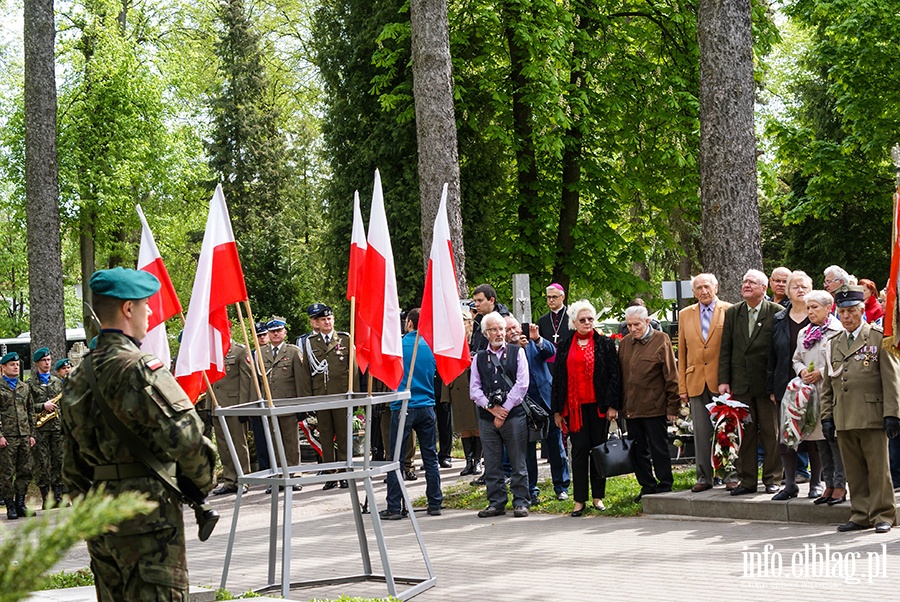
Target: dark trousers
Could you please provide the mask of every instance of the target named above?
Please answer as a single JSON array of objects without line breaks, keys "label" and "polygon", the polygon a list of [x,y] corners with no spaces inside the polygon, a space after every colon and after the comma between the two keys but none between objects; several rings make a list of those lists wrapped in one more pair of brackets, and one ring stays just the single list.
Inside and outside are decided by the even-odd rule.
[{"label": "dark trousers", "polygon": [[779,407],[767,397],[738,397],[737,400],[748,405],[751,421],[744,425],[743,438],[736,463],[736,467],[742,486],[755,492],[758,485],[758,463],[757,442],[762,446],[764,453],[762,479],[765,485],[776,484],[780,481],[784,466],[778,451],[778,419]]},{"label": "dark trousers", "polygon": [[253,434],[256,453],[256,458],[258,466],[260,470],[269,470],[271,465],[265,435],[265,431],[262,419],[258,417],[250,417],[250,426]]},{"label": "dark trousers", "polygon": [[600,477],[590,457],[590,452],[592,448],[605,442],[608,438],[609,424],[606,418],[600,418],[597,413],[598,409],[597,404],[586,404],[581,406],[582,418],[582,428],[577,432],[568,432],[572,447],[572,469],[571,473],[574,502],[584,503],[588,500],[589,486],[593,498],[602,499],[605,495],[605,488],[606,480]]},{"label": "dark trousers", "polygon": [[642,487],[642,493],[671,490],[673,482],[673,477],[668,447],[666,416],[643,418],[631,418],[627,420],[628,435],[635,447],[634,456],[635,474],[638,482]]},{"label": "dark trousers", "polygon": [[900,437],[896,437],[888,440],[889,462],[892,485],[894,489],[900,488]]},{"label": "dark trousers", "polygon": [[438,457],[439,461],[450,459],[453,440],[453,435],[451,405],[449,403],[435,403],[435,409],[438,434],[437,438],[438,448]]}]

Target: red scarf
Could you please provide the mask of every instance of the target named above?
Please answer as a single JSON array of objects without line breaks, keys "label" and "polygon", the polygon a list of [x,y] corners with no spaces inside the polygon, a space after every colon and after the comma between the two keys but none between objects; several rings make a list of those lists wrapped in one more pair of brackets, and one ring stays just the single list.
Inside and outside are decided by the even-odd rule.
[{"label": "red scarf", "polygon": [[[576,332],[572,340],[566,364],[568,375],[568,389],[566,402],[562,415],[568,418],[568,431],[573,432],[580,432],[582,425],[582,417],[581,406],[585,404],[591,404],[596,402],[593,380],[594,368],[594,346],[593,333],[582,335]],[[579,340],[587,340],[587,344],[582,346],[578,344]]]}]

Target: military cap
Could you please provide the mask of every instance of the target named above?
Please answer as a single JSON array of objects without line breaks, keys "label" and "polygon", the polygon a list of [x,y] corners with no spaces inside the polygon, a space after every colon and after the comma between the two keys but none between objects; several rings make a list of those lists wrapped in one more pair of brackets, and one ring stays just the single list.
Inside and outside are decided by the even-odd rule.
[{"label": "military cap", "polygon": [[57,361],[54,366],[54,370],[57,371],[64,367],[66,367],[70,366],[71,362],[70,362],[69,358],[64,358]]},{"label": "military cap", "polygon": [[160,288],[160,282],[155,276],[145,271],[128,268],[117,267],[110,269],[97,271],[92,275],[89,285],[94,293],[122,300],[134,300],[145,299],[155,294]]},{"label": "military cap", "polygon": [[329,316],[333,315],[332,308],[322,303],[315,303],[308,308],[309,317],[315,319]]},{"label": "military cap", "polygon": [[36,362],[50,355],[50,351],[48,347],[43,347],[36,350],[33,354],[32,361]]},{"label": "military cap", "polygon": [[266,322],[257,322],[255,325],[255,331],[256,335],[264,334],[268,332],[268,327]]},{"label": "military cap", "polygon": [[277,316],[273,316],[267,323],[267,331],[272,331],[281,329],[287,326],[285,318]]},{"label": "military cap", "polygon": [[20,359],[18,353],[14,352],[10,352],[0,357],[0,365],[4,365],[11,361],[17,361]]},{"label": "military cap", "polygon": [[836,305],[839,307],[849,307],[864,302],[864,287],[855,285],[843,285],[834,294]]}]

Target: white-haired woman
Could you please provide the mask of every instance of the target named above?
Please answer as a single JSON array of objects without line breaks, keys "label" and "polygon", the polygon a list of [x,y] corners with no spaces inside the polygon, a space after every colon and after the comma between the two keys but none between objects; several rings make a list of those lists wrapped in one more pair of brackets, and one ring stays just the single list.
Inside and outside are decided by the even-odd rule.
[{"label": "white-haired woman", "polygon": [[[825,371],[828,364],[826,355],[830,339],[839,334],[843,329],[841,322],[830,313],[834,302],[832,295],[825,290],[815,290],[808,293],[805,298],[809,325],[799,332],[797,345],[793,358],[793,371],[802,378],[805,383],[814,385],[820,396]],[[846,479],[837,441],[829,442],[823,436],[814,437],[821,463],[821,477],[825,484],[825,489],[814,501],[816,505],[826,503],[832,505],[846,501]],[[821,421],[814,432],[821,434]]]},{"label": "white-haired woman", "polygon": [[572,480],[574,504],[572,517],[583,515],[590,489],[595,510],[604,510],[605,479],[601,479],[590,459],[590,449],[608,440],[609,420],[615,419],[621,406],[621,376],[615,344],[607,337],[593,330],[597,312],[587,300],[572,303],[568,308],[569,324],[573,331],[558,347],[551,399],[551,410],[558,426],[569,434],[572,446]]}]

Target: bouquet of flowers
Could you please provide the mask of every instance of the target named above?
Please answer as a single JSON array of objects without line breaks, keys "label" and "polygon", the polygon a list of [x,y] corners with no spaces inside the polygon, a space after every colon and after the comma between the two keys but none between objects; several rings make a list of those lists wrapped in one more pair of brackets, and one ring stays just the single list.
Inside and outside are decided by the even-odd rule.
[{"label": "bouquet of flowers", "polygon": [[713,467],[718,475],[722,476],[734,470],[734,464],[739,452],[743,434],[743,423],[749,421],[750,417],[748,406],[731,398],[729,394],[713,397],[713,402],[706,405],[714,426],[711,456]]},{"label": "bouquet of flowers", "polygon": [[667,430],[670,437],[673,437],[672,445],[677,448],[677,454],[676,459],[680,459],[684,450],[684,443],[680,437],[693,437],[693,425],[689,406],[682,406],[673,424],[668,426]]},{"label": "bouquet of flowers", "polygon": [[795,377],[788,385],[782,401],[780,412],[780,442],[791,448],[796,449],[804,436],[812,432],[816,427],[819,417],[819,402],[815,387],[804,383],[800,377]]}]

